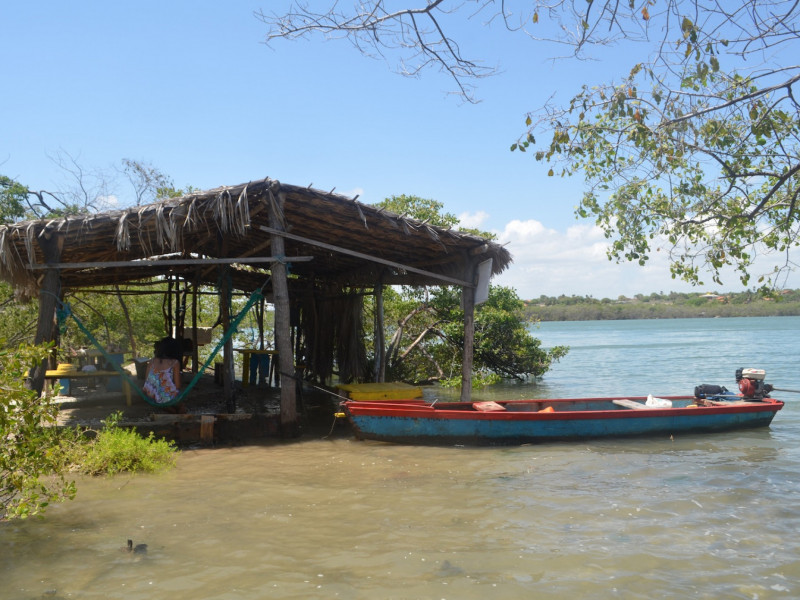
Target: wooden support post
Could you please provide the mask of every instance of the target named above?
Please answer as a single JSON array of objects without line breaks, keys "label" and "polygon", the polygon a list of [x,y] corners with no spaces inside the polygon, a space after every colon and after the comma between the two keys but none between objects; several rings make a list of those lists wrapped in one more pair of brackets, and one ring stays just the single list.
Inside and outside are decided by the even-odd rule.
[{"label": "wooden support post", "polygon": [[[230,413],[235,412],[234,382],[235,380],[234,367],[233,344],[232,337],[229,337],[223,347],[223,396],[226,406],[226,410]],[[220,292],[220,306],[223,332],[227,332],[230,328],[231,304],[231,290],[226,265],[223,269],[223,273]]]},{"label": "wooden support post", "polygon": [[[275,313],[275,341],[281,385],[281,424],[284,434],[295,434],[297,425],[296,386],[294,380],[285,375],[294,376],[293,357],[291,339],[290,306],[286,266],[284,262],[273,262],[271,268]],[[269,208],[270,227],[277,230],[283,230],[282,212],[285,201],[285,194],[279,193],[274,196]],[[278,257],[284,256],[285,250],[283,236],[273,235],[271,239],[272,255]]]},{"label": "wooden support post", "polygon": [[192,296],[192,326],[194,333],[194,340],[192,352],[192,373],[196,374],[199,366],[198,363],[199,356],[198,343],[198,322],[197,318],[198,314],[199,272],[196,271],[193,283]]},{"label": "wooden support post", "polygon": [[[463,403],[471,401],[474,340],[474,311],[475,307],[474,300],[475,287],[462,287],[462,301],[464,312],[464,342],[462,362],[462,376],[461,395],[460,399]],[[468,276],[464,278],[470,281],[474,279],[474,264],[470,261],[468,265]]]},{"label": "wooden support post", "polygon": [[173,286],[173,275],[168,276],[167,303],[166,313],[165,334],[167,336],[173,336],[173,317],[172,304],[173,298],[172,294]]},{"label": "wooden support post", "polygon": [[375,346],[374,350],[375,356],[375,382],[385,382],[386,365],[385,364],[385,346],[384,323],[383,287],[381,278],[375,288],[375,311],[374,338]]},{"label": "wooden support post", "polygon": [[200,426],[200,439],[202,444],[212,444],[213,442],[215,417],[214,415],[201,415]]},{"label": "wooden support post", "polygon": [[266,305],[266,298],[262,297],[259,301],[256,307],[257,323],[259,331],[259,343],[258,350],[265,350],[264,322],[265,311]]},{"label": "wooden support post", "polygon": [[[50,268],[45,270],[39,293],[39,308],[37,328],[33,344],[37,345],[55,340],[56,332],[55,317],[57,302],[61,297],[60,269]],[[45,262],[52,263],[59,263],[64,241],[62,236],[45,230],[36,238],[43,252]],[[31,374],[31,388],[41,395],[44,386],[45,376],[47,368],[47,359],[34,367]]]}]

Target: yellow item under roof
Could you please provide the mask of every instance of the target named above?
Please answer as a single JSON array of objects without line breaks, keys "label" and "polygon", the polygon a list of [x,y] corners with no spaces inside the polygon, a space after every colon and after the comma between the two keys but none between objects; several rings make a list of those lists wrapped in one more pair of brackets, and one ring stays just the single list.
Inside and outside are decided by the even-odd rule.
[{"label": "yellow item under roof", "polygon": [[345,384],[337,384],[337,388],[346,393],[350,400],[361,401],[405,400],[422,398],[423,394],[422,388],[401,382],[386,382],[384,383],[367,383]]}]

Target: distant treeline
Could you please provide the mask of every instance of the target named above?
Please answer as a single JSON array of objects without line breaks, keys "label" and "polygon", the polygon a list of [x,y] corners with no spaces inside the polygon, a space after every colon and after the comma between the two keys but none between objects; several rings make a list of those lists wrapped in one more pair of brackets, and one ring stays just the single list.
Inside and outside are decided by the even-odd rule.
[{"label": "distant treeline", "polygon": [[615,299],[574,296],[542,297],[526,301],[526,316],[532,320],[555,321],[605,320],[734,317],[788,316],[800,316],[800,290],[786,290],[770,295],[752,291],[726,294],[706,293],[680,293],[637,295],[631,298],[621,296]]}]

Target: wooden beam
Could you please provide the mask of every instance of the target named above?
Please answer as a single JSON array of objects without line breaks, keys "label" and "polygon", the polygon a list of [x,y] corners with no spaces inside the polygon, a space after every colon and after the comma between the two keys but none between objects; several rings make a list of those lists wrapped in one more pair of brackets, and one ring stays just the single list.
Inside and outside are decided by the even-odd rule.
[{"label": "wooden beam", "polygon": [[363,253],[318,241],[308,238],[273,229],[273,227],[259,226],[263,231],[292,240],[320,247],[336,252],[408,271],[438,279],[450,284],[473,288],[476,287],[474,283],[406,265],[392,261],[368,255]]},{"label": "wooden beam", "polygon": [[232,258],[221,258],[209,259],[205,258],[191,259],[171,259],[116,261],[78,263],[46,263],[26,266],[32,270],[59,269],[117,268],[122,267],[186,266],[191,265],[220,265],[270,263],[287,259],[293,262],[308,262],[313,260],[313,256],[294,256],[281,259],[271,256],[270,257]]}]

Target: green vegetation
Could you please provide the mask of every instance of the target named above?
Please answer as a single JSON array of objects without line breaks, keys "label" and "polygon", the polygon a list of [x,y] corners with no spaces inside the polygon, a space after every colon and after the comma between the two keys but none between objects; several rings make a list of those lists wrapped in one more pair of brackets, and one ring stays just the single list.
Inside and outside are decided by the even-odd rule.
[{"label": "green vegetation", "polygon": [[176,461],[177,451],[174,442],[155,438],[151,431],[148,437],[143,437],[134,430],[119,427],[121,413],[115,413],[103,422],[104,427],[98,431],[87,431],[77,428],[62,433],[60,440],[64,467],[72,471],[93,475],[113,475],[123,472],[133,473],[138,472],[156,473],[173,467]]},{"label": "green vegetation", "polygon": [[[460,306],[460,290],[451,286],[429,290],[419,290],[408,288],[386,290],[384,303],[387,327],[391,340],[387,347],[387,379],[420,383],[439,381],[445,385],[458,386],[461,381],[463,338],[463,312]],[[568,351],[566,347],[541,348],[541,341],[530,334],[528,321],[523,313],[524,304],[512,289],[501,286],[490,286],[489,297],[486,303],[476,307],[473,361],[473,381],[476,387],[497,383],[501,378],[518,379],[541,376]]]},{"label": "green vegetation", "polygon": [[25,384],[28,371],[34,363],[39,363],[49,355],[50,348],[21,345],[15,349],[0,348],[0,520],[7,518],[24,518],[41,513],[50,502],[73,498],[75,494],[75,482],[67,481],[61,468],[62,460],[57,438],[52,435],[52,427],[56,422],[57,409],[48,393],[39,398],[36,392],[27,388]]},{"label": "green vegetation", "polygon": [[[458,386],[461,382],[464,313],[461,307],[461,289],[450,285],[431,289],[405,288],[384,290],[384,312],[388,338],[386,379],[420,383],[438,381],[450,386]],[[541,376],[568,351],[565,347],[558,347],[547,350],[541,349],[539,340],[530,335],[527,319],[523,313],[523,303],[512,288],[491,285],[487,302],[475,308],[475,327],[473,361],[473,380],[476,387],[497,383],[501,378],[518,379]],[[405,214],[437,226],[454,227],[459,221],[455,215],[443,211],[443,204],[433,200],[403,195],[388,198],[377,205],[400,214]],[[474,230],[467,231],[491,240],[491,234]]]},{"label": "green vegetation", "polygon": [[[471,102],[477,82],[498,71],[489,66],[503,59],[491,53],[498,45],[487,41],[505,26],[510,36],[525,32],[531,37],[530,61],[541,60],[541,52],[557,52],[565,72],[576,59],[604,60],[603,49],[616,46],[614,57],[630,57],[605,81],[579,80],[572,91],[565,84],[544,94],[545,104],[532,107],[511,150],[528,152],[548,166],[549,177],[575,176],[584,179],[584,194],[576,209],[576,217],[593,219],[610,240],[609,258],[646,264],[653,252],[667,253],[674,277],[697,283],[706,272],[719,284],[721,270],[733,266],[743,283],[776,286],[793,264],[788,252],[800,243],[800,115],[796,95],[800,4],[776,0],[741,3],[678,1],[558,0],[449,2],[442,0],[423,2],[374,0],[347,5],[331,0],[324,2],[292,2],[286,12],[256,13],[267,26],[267,41],[319,37],[349,40],[362,54],[396,60],[401,73],[415,77],[429,67],[452,78],[457,92]],[[754,258],[767,253],[784,259],[773,271],[755,273]],[[473,26],[480,22],[487,28],[485,41]]]},{"label": "green vegetation", "polygon": [[26,379],[31,366],[44,360],[52,351],[51,347],[22,345],[12,350],[0,344],[0,463],[0,519],[23,518],[41,514],[50,503],[74,498],[76,491],[75,482],[67,479],[67,473],[76,472],[96,475],[126,472],[155,472],[174,466],[176,452],[173,444],[153,437],[143,438],[133,431],[118,427],[120,415],[113,415],[99,432],[88,432],[81,429],[61,429],[56,427],[58,410],[49,391],[40,396],[26,386]]},{"label": "green vegetation", "polygon": [[681,293],[637,295],[632,298],[620,297],[614,300],[606,298],[599,300],[591,297],[571,296],[549,297],[545,296],[526,302],[525,315],[530,319],[545,321],[603,320],[729,317],[800,316],[800,290],[788,291],[779,294],[765,295],[759,292],[747,292],[719,295],[715,294]]}]

